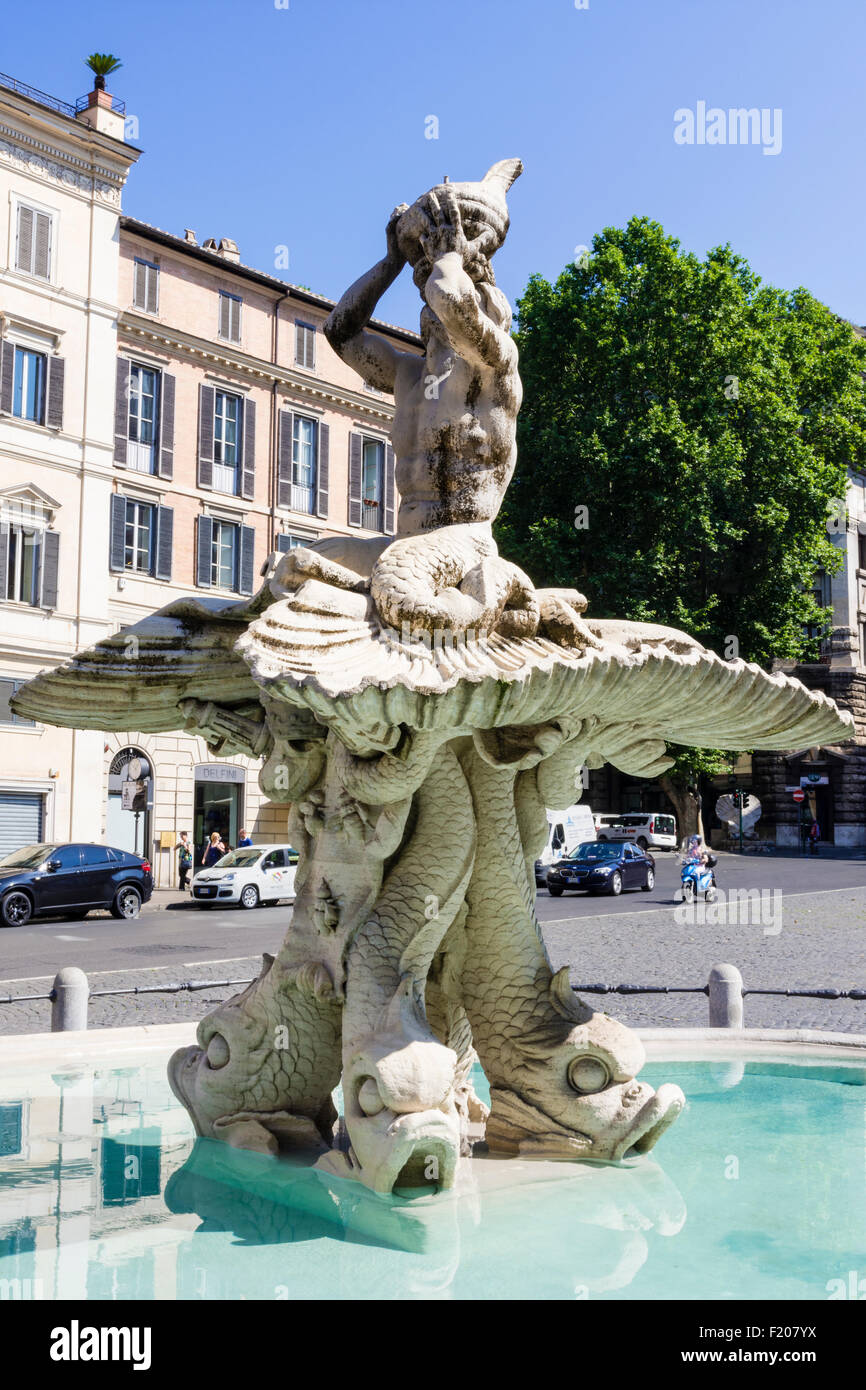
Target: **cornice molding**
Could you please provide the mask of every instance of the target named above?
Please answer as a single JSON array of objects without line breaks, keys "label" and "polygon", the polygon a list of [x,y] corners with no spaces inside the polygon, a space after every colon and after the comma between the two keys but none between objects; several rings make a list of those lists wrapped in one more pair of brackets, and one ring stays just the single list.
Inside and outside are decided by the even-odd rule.
[{"label": "cornice molding", "polygon": [[0,159],[6,164],[71,192],[97,198],[120,209],[122,188],[125,182],[125,175],[106,167],[80,158],[5,124],[0,122]]},{"label": "cornice molding", "polygon": [[320,400],[365,417],[378,419],[390,425],[394,416],[394,408],[384,401],[371,400],[368,393],[340,387],[242,353],[228,354],[218,344],[173,330],[159,329],[150,321],[139,320],[134,314],[122,313],[118,321],[119,332],[137,340],[160,345],[165,350],[182,355],[195,362],[210,364],[271,386],[274,382],[305,400]]}]

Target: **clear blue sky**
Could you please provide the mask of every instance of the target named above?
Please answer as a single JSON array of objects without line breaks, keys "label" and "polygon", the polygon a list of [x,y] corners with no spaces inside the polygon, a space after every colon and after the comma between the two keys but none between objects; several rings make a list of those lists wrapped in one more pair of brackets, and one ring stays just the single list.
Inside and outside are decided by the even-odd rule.
[{"label": "clear blue sky", "polygon": [[[511,192],[512,232],[495,262],[499,282],[513,300],[534,270],[551,277],[600,229],[646,213],[698,254],[726,240],[768,281],[788,288],[803,284],[841,315],[866,324],[866,184],[864,180],[866,4],[859,0],[591,0],[587,10],[560,0],[292,0],[281,10],[270,0],[151,0],[146,6],[91,0],[86,6],[46,0],[36,8],[13,6],[5,16],[0,69],[69,101],[91,86],[82,58],[93,50],[115,52],[125,66],[108,84],[138,118],[144,154],[126,186],[125,211],[172,232],[235,238],[245,263],[273,271],[275,245],[289,246],[288,279],[334,297],[382,253],[387,212],[442,178],[477,178],[496,159],[520,154],[526,170]],[[782,108],[782,151],[771,157],[755,146],[676,145],[673,112],[701,101],[712,107]],[[406,272],[382,304],[382,316],[411,327],[417,324],[417,295]],[[425,117],[438,117],[439,139],[425,139]]]}]

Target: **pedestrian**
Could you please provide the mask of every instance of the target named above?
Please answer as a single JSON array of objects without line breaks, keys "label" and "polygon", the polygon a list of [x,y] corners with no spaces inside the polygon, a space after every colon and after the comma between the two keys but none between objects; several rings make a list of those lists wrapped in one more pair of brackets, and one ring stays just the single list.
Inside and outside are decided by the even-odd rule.
[{"label": "pedestrian", "polygon": [[226,849],[222,843],[218,832],[213,832],[210,837],[209,843],[203,859],[204,867],[210,867],[217,863],[223,855]]},{"label": "pedestrian", "polygon": [[192,867],[192,851],[188,837],[188,832],[180,832],[178,848],[179,886],[180,891],[186,891],[188,877]]},{"label": "pedestrian", "polygon": [[239,833],[238,848],[252,847],[253,843],[252,838],[248,836],[246,830],[242,828]]},{"label": "pedestrian", "polygon": [[810,849],[812,854],[819,854],[818,844],[820,837],[820,829],[817,819],[814,818],[808,832]]}]

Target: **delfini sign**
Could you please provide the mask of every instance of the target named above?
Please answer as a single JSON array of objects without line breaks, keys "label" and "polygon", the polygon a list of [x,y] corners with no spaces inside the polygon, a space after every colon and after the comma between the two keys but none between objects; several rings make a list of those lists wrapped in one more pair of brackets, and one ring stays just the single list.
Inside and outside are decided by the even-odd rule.
[{"label": "delfini sign", "polygon": [[195,782],[225,783],[245,783],[246,777],[245,769],[232,765],[226,764],[213,763],[196,765],[194,771]]}]

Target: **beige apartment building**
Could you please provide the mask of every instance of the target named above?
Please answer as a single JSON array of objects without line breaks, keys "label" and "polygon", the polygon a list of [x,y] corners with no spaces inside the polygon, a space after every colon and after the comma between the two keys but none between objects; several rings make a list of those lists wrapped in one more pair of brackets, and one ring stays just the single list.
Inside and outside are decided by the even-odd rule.
[{"label": "beige apartment building", "polygon": [[11,715],[8,702],[20,682],[108,634],[109,575],[91,559],[105,550],[105,521],[114,471],[114,382],[105,374],[116,353],[119,258],[118,231],[123,184],[139,152],[125,142],[123,113],[109,97],[104,105],[95,93],[74,107],[8,78],[0,78],[0,853],[40,839],[100,839],[103,741],[97,733],[38,727]]},{"label": "beige apartment building", "polygon": [[[122,215],[119,192],[138,151],[122,141],[123,113],[109,96],[98,112],[114,133],[95,132],[74,109],[0,78],[0,113],[14,106],[20,127],[41,139],[48,122],[57,141],[90,142],[93,162],[109,149],[117,169],[111,200],[94,178],[89,200],[108,215],[88,222],[55,208],[49,285],[20,264],[17,197],[39,214],[44,177],[25,160],[10,164],[0,146],[0,195],[9,189],[9,219],[0,253],[0,304],[4,346],[0,377],[11,359],[13,400],[0,400],[0,490],[6,498],[0,552],[6,588],[0,591],[0,854],[38,839],[99,840],[148,855],[159,886],[176,883],[175,831],[188,830],[198,849],[212,829],[235,845],[242,827],[257,841],[285,838],[287,808],[267,801],[257,789],[258,764],[248,758],[215,758],[201,739],[182,732],[147,736],[134,729],[101,735],[28,726],[11,714],[8,703],[18,682],[184,595],[227,601],[254,593],[267,555],[327,535],[393,533],[396,509],[391,398],[372,391],[330,350],[321,328],[333,301],[244,265],[234,241],[172,234]],[[23,498],[38,538],[24,571],[13,512]],[[44,367],[19,364],[30,332],[45,336]],[[416,334],[380,323],[379,331],[409,350],[421,350]],[[50,336],[60,311],[82,325]],[[65,198],[82,203],[84,192],[67,193],[63,173],[56,176]],[[63,424],[56,426],[57,389],[64,390]],[[140,783],[135,812],[127,806],[131,782]],[[87,276],[98,277],[98,296],[88,292]],[[32,397],[35,420],[19,414]]]}]

